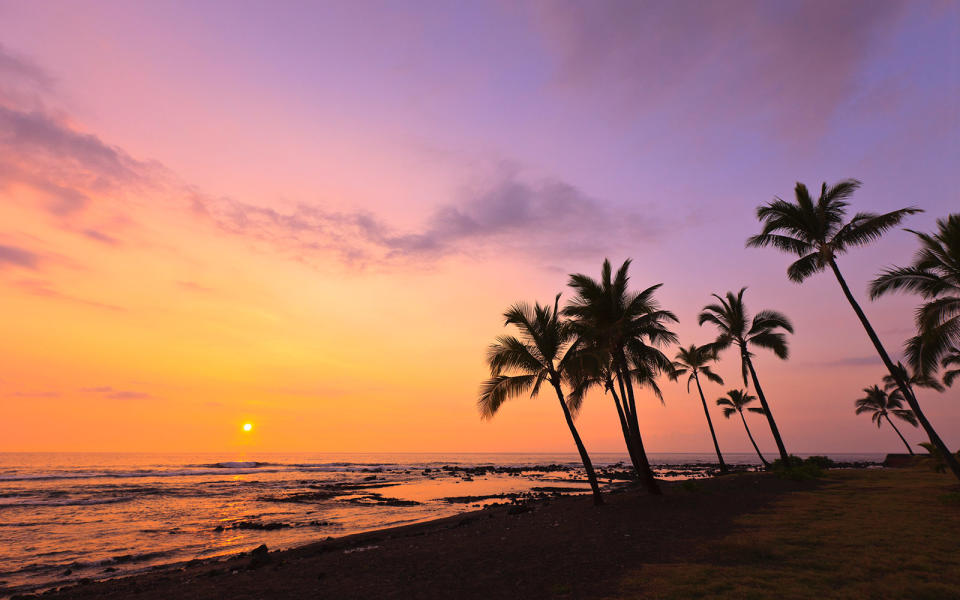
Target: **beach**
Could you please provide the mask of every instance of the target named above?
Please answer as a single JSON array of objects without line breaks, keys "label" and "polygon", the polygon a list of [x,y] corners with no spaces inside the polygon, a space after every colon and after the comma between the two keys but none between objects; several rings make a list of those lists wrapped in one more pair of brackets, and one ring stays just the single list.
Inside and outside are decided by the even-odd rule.
[{"label": "beach", "polygon": [[[251,550],[263,544],[275,549],[287,549],[324,539],[451,516],[492,504],[586,492],[582,469],[575,455],[557,454],[262,453],[241,455],[217,454],[0,454],[0,528],[4,542],[0,547],[0,596],[59,587],[84,579],[100,579],[139,573],[161,565],[197,559],[220,558]],[[707,454],[657,455],[659,476],[668,479],[704,478],[717,470]],[[620,454],[596,455],[605,488],[623,485],[627,479]],[[747,454],[738,468],[754,469]]]},{"label": "beach", "polygon": [[[917,469],[843,469],[827,471],[822,478],[796,481],[767,473],[746,473],[701,480],[666,484],[663,497],[652,496],[634,489],[607,494],[604,506],[594,507],[587,496],[573,496],[496,506],[424,523],[374,531],[319,542],[283,552],[256,551],[224,560],[196,561],[161,568],[137,576],[81,584],[46,593],[44,597],[71,599],[114,598],[443,598],[616,598],[639,597],[740,597],[783,592],[783,597],[870,597],[872,585],[889,587],[880,597],[960,597],[960,559],[956,555],[956,532],[960,526],[960,491],[948,476]],[[912,595],[909,590],[938,590],[936,595]],[[757,568],[778,574],[784,580],[765,578]],[[831,557],[832,563],[818,564],[818,554]],[[862,563],[862,553],[870,553],[870,563]]]},{"label": "beach", "polygon": [[[264,453],[259,455],[118,453],[114,454],[0,454],[0,529],[5,543],[0,547],[0,597],[69,585],[82,580],[97,580],[141,573],[160,566],[194,560],[221,559],[265,545],[274,550],[293,548],[321,540],[448,517],[492,505],[586,493],[589,489],[575,454],[428,454]],[[665,481],[707,478],[719,472],[710,454],[664,454],[651,454],[658,477]],[[595,458],[604,491],[617,490],[630,482],[621,454],[597,454]],[[834,460],[860,465],[879,462],[881,455],[834,455]],[[737,470],[756,470],[756,456],[731,454],[728,458]]]}]

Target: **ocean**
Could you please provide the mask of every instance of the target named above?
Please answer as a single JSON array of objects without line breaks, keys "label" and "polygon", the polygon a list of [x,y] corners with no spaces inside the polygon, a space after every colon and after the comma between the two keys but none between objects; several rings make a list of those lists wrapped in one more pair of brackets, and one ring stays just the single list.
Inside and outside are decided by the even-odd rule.
[{"label": "ocean", "polygon": [[[588,493],[577,454],[405,454],[264,454],[233,456],[220,454],[48,453],[0,453],[0,597],[58,586],[84,578],[99,579],[138,572],[169,563],[237,554],[266,543],[271,550],[293,547],[322,539],[448,516],[528,494]],[[659,477],[677,479],[708,476],[714,454],[650,454]],[[618,485],[619,464],[628,460],[624,454],[594,454],[604,485]],[[842,462],[881,462],[883,454],[829,455]],[[726,462],[748,468],[758,462],[754,454],[727,454]]]}]

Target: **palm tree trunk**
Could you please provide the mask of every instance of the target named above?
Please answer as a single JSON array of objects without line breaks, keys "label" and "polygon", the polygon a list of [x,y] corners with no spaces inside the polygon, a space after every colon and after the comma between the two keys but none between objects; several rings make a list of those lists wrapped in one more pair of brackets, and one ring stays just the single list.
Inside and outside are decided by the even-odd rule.
[{"label": "palm tree trunk", "polygon": [[757,445],[752,435],[746,422],[742,411],[738,410],[749,438],[762,463],[765,467],[769,467],[770,465],[768,461],[764,458]]},{"label": "palm tree trunk", "polygon": [[639,478],[641,471],[636,455],[635,451],[631,443],[631,438],[628,423],[622,408],[620,399],[616,391],[613,387],[613,383],[612,379],[608,378],[606,386],[613,397],[617,411],[626,447],[637,478]]},{"label": "palm tree trunk", "polygon": [[885,366],[897,384],[930,440],[943,456],[946,463],[956,477],[960,480],[960,463],[943,442],[923,413],[909,386],[895,367],[876,333],[848,287],[835,261],[831,258],[830,265],[839,283],[846,298],[854,310]]},{"label": "palm tree trunk", "polygon": [[565,401],[563,393],[558,382],[554,379],[553,384],[555,389],[565,417],[568,426],[573,437],[586,472],[592,490],[595,505],[600,505],[604,504],[600,491],[596,475],[591,460],[574,424],[571,414]]},{"label": "palm tree trunk", "polygon": [[627,433],[625,436],[625,441],[639,479],[643,479],[645,473],[644,462],[638,454],[630,423],[635,420],[635,416],[633,416],[627,403],[627,395],[623,377],[619,368],[614,365],[615,376],[620,392],[621,408],[624,414],[624,418],[627,425]]},{"label": "palm tree trunk", "polygon": [[789,461],[787,453],[778,429],[769,407],[767,403],[751,360],[748,355],[743,358],[747,363],[757,394],[769,424],[784,466],[789,466]]},{"label": "palm tree trunk", "polygon": [[626,367],[626,359],[621,355],[622,367],[617,370],[618,377],[625,385],[631,411],[628,417],[628,423],[634,448],[639,462],[641,479],[649,493],[656,495],[662,494],[646,455],[637,419],[632,382]]},{"label": "palm tree trunk", "polygon": [[698,391],[701,399],[708,425],[719,462],[721,473],[726,473],[728,470],[722,456],[712,422],[697,374],[694,372],[694,378],[697,384]]},{"label": "palm tree trunk", "polygon": [[888,414],[884,414],[884,416],[888,422],[900,438],[907,448],[909,453],[911,456],[915,455],[914,451],[912,450],[910,446],[901,433],[896,427],[890,418]]}]

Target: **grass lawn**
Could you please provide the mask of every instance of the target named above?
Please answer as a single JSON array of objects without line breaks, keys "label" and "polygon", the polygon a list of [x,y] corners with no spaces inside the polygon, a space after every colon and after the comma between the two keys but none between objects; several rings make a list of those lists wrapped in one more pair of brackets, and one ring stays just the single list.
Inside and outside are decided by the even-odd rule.
[{"label": "grass lawn", "polygon": [[788,494],[766,509],[738,518],[736,531],[721,539],[706,542],[686,562],[670,564],[649,564],[627,575],[618,598],[851,598],[960,599],[960,487],[951,475],[915,468],[890,470],[839,470],[826,472],[822,485],[810,490]]}]

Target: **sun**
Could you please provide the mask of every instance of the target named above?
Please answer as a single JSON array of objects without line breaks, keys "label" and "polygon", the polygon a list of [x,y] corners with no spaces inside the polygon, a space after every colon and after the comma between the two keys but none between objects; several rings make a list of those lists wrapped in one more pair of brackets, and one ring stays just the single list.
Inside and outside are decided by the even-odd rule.
[{"label": "sun", "polygon": [[250,423],[246,423],[244,424],[243,424],[242,428],[244,432],[250,432],[254,426]]}]

